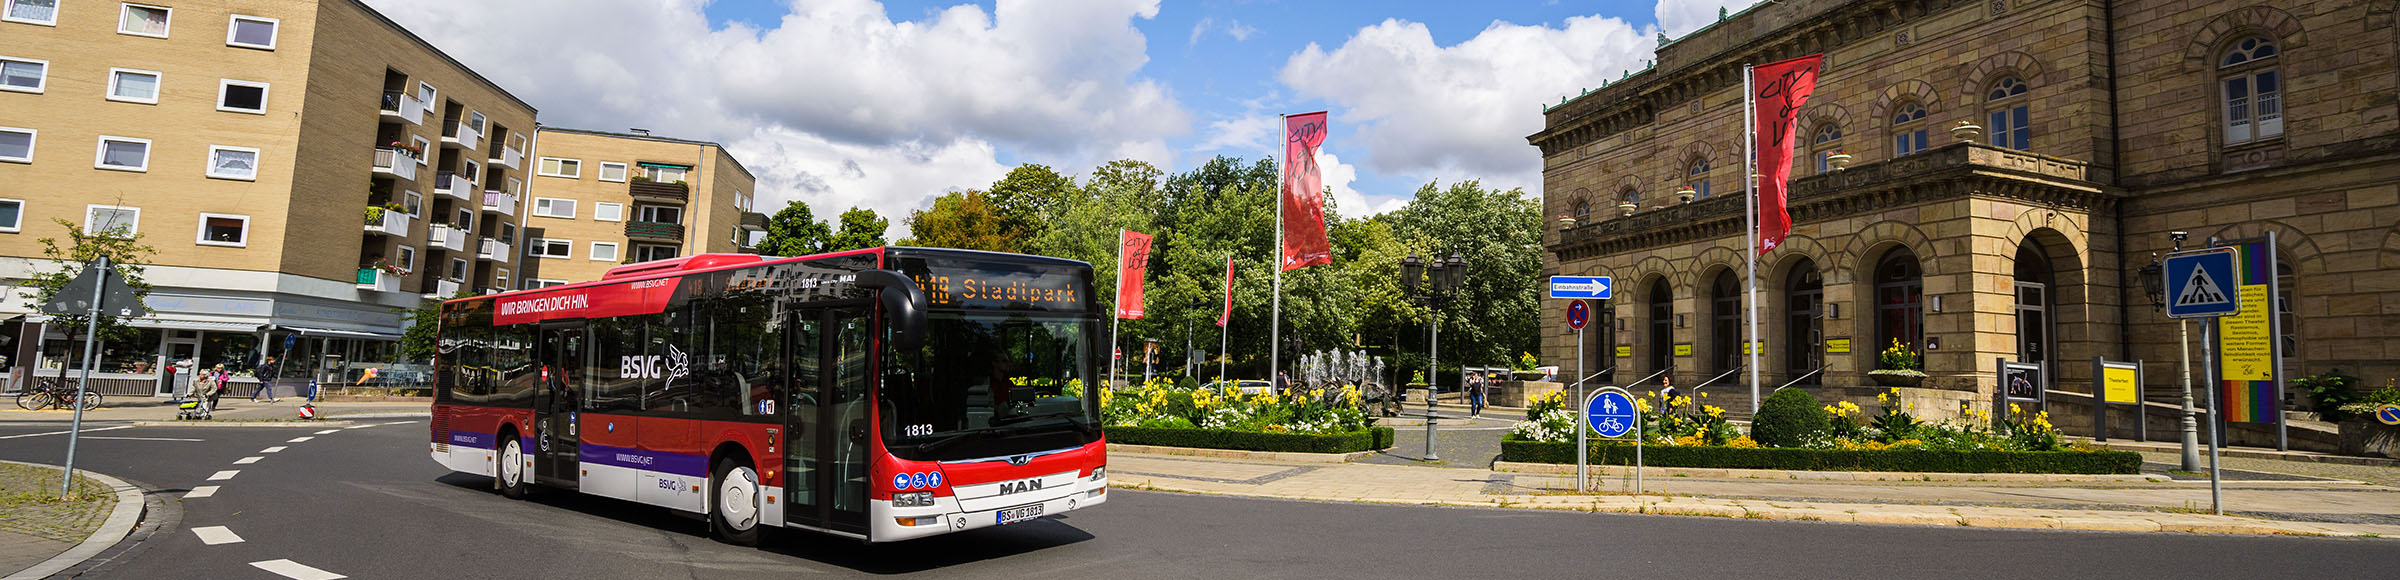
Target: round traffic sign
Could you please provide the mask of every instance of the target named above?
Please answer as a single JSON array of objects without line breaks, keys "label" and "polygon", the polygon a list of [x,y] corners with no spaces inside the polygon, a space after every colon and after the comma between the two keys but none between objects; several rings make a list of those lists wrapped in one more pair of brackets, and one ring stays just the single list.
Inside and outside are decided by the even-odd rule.
[{"label": "round traffic sign", "polygon": [[1575,300],[1569,303],[1567,311],[1567,321],[1572,330],[1580,330],[1584,328],[1590,319],[1590,307],[1584,300]]},{"label": "round traffic sign", "polygon": [[2400,405],[2391,405],[2387,404],[2379,407],[2375,410],[2374,415],[2378,421],[2387,425],[2400,425]]},{"label": "round traffic sign", "polygon": [[1605,388],[1594,392],[1586,403],[1585,412],[1588,425],[1602,438],[1613,438],[1625,436],[1635,428],[1638,422],[1638,408],[1628,392],[1616,388]]}]

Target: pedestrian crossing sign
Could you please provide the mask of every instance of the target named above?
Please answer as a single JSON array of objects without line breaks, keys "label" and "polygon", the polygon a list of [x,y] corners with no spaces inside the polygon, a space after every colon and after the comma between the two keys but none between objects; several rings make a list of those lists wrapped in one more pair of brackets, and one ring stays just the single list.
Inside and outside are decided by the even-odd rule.
[{"label": "pedestrian crossing sign", "polygon": [[2237,254],[2235,248],[2212,248],[2171,254],[2164,260],[2165,314],[2171,318],[2189,318],[2214,317],[2235,314],[2239,309],[2237,278],[2235,270]]}]

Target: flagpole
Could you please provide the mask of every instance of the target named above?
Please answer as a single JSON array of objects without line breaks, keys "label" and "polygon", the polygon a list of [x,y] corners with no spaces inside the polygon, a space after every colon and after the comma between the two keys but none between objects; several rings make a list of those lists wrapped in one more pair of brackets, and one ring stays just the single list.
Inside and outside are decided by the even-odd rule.
[{"label": "flagpole", "polygon": [[1125,234],[1121,228],[1116,270],[1118,276],[1116,283],[1117,288],[1116,297],[1112,302],[1110,343],[1111,341],[1111,351],[1110,374],[1107,383],[1113,385],[1121,376],[1119,364],[1119,325],[1122,319],[1122,287],[1125,282],[1123,276]]},{"label": "flagpole", "polygon": [[1751,395],[1751,412],[1754,417],[1759,410],[1761,396],[1759,356],[1762,349],[1758,334],[1757,268],[1759,225],[1759,194],[1756,167],[1756,111],[1753,67],[1745,64],[1743,73],[1744,89],[1744,113],[1745,187],[1746,247],[1743,253],[1747,272],[1746,280],[1747,296],[1745,312],[1749,343],[1745,345],[1749,370]]},{"label": "flagpole", "polygon": [[[1275,246],[1274,257],[1270,260],[1272,275],[1271,305],[1270,368],[1265,378],[1270,384],[1270,389],[1280,388],[1277,373],[1280,369],[1280,301],[1282,262],[1285,253],[1284,226],[1284,188],[1288,186],[1288,177],[1284,173],[1289,160],[1283,160],[1278,166],[1279,185],[1275,195]],[[1277,141],[1284,141],[1288,139],[1288,114],[1280,117]],[[1288,144],[1284,147],[1288,153]]]}]

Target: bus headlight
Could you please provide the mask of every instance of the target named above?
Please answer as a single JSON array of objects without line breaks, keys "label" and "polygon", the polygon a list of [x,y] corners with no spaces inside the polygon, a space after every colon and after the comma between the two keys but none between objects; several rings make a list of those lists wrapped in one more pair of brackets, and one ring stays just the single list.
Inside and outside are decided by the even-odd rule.
[{"label": "bus headlight", "polygon": [[1089,480],[1098,481],[1106,478],[1105,465],[1094,468]]},{"label": "bus headlight", "polygon": [[928,507],[933,505],[933,495],[929,492],[911,492],[909,493],[898,493],[893,496],[893,507]]}]

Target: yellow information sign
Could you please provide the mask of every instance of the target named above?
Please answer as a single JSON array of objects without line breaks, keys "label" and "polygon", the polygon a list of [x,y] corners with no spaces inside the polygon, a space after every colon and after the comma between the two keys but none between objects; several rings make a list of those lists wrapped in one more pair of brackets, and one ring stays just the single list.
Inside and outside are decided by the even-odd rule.
[{"label": "yellow information sign", "polygon": [[1688,343],[1675,344],[1673,351],[1675,356],[1686,357],[1693,355],[1693,346]]},{"label": "yellow information sign", "polygon": [[1745,343],[1744,353],[1745,355],[1752,354],[1754,350],[1763,347],[1763,341],[1752,341],[1754,342]]},{"label": "yellow information sign", "polygon": [[1824,342],[1826,354],[1846,354],[1851,352],[1851,339],[1826,339]]},{"label": "yellow information sign", "polygon": [[2219,334],[2222,365],[2220,379],[2228,381],[2264,381],[2273,379],[2274,364],[2271,326],[2275,312],[2271,304],[2269,287],[2264,284],[2243,284],[2239,290],[2239,313],[2219,318]]},{"label": "yellow information sign", "polygon": [[1619,346],[1615,347],[1615,356],[1628,358],[1633,356],[1633,347],[1627,345],[1625,346]]},{"label": "yellow information sign", "polygon": [[2103,392],[2104,402],[2109,403],[2131,404],[2139,402],[2138,374],[2137,368],[2122,368],[2110,366],[2103,369]]}]

